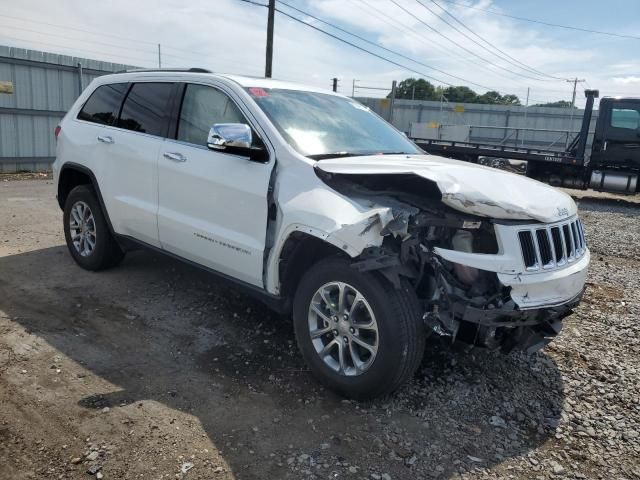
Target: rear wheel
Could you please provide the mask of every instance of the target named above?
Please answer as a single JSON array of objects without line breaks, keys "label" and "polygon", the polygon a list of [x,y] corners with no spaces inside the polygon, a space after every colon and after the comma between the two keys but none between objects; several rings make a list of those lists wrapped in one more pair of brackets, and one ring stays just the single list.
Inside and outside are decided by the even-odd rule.
[{"label": "rear wheel", "polygon": [[81,185],[74,188],[67,197],[63,215],[65,239],[69,250],[73,258],[82,268],[95,271],[113,267],[119,263],[125,255],[110,232],[105,218],[99,203],[92,188],[87,185]]},{"label": "rear wheel", "polygon": [[396,389],[412,376],[419,364],[424,350],[425,331],[415,293],[407,283],[403,282],[400,289],[393,288],[381,277],[373,273],[363,273],[353,270],[346,259],[332,258],[318,262],[303,276],[296,293],[293,312],[296,337],[301,351],[313,374],[326,386],[345,396],[358,399],[367,399],[386,394]]}]

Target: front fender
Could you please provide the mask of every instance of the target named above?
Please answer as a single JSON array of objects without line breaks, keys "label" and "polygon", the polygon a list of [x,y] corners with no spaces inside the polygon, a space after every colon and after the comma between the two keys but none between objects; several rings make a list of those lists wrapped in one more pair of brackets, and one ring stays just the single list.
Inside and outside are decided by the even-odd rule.
[{"label": "front fender", "polygon": [[278,266],[282,253],[283,248],[287,241],[294,233],[299,232],[312,236],[333,246],[343,251],[352,258],[359,256],[366,247],[381,246],[383,239],[381,233],[383,226],[383,221],[379,219],[386,216],[388,208],[381,211],[373,211],[368,215],[353,224],[348,224],[329,232],[307,225],[297,223],[289,225],[283,230],[271,252],[267,267],[268,271],[266,286],[269,293],[279,294],[281,281],[279,277],[279,270]]},{"label": "front fender", "polygon": [[381,246],[385,235],[396,235],[405,236],[409,214],[416,213],[417,209],[401,203],[390,198],[364,198],[356,194],[347,196],[329,187],[314,175],[308,185],[303,184],[304,175],[296,175],[290,172],[283,172],[279,178],[276,187],[277,221],[272,225],[273,239],[266,263],[264,279],[267,292],[278,295],[280,290],[279,263],[283,249],[288,238],[297,231],[315,237],[337,248],[353,258],[361,254],[365,248]]}]

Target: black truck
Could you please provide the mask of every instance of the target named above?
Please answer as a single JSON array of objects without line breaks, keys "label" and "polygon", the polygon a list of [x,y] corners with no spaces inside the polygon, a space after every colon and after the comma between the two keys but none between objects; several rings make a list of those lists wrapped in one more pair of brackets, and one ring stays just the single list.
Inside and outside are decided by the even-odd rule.
[{"label": "black truck", "polygon": [[586,147],[593,110],[594,100],[599,94],[598,90],[586,90],[585,94],[587,101],[580,131],[564,151],[524,148],[510,146],[439,140],[414,140],[424,151],[447,157],[478,163],[484,157],[520,160],[527,161],[526,175],[555,186],[632,194],[639,192],[640,158],[640,98],[605,97],[600,100],[598,117],[590,152]]}]

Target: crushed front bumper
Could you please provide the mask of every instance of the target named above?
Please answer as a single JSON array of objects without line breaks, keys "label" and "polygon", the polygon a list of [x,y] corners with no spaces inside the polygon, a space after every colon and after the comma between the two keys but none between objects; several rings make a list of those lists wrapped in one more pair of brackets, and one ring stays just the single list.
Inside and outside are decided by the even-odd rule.
[{"label": "crushed front bumper", "polygon": [[452,309],[455,316],[460,320],[488,327],[509,327],[530,326],[553,321],[560,320],[572,313],[573,309],[580,303],[584,291],[584,287],[577,295],[562,304],[551,307],[524,310],[519,308],[513,301],[509,301],[503,304],[501,308],[483,309],[474,307],[468,304],[456,303]]},{"label": "crushed front bumper", "polygon": [[456,308],[456,316],[461,322],[463,326],[467,325],[467,331],[471,331],[474,337],[474,343],[479,343],[489,347],[499,347],[504,351],[509,351],[517,349],[532,353],[542,348],[560,333],[563,325],[562,321],[573,312],[573,310],[580,302],[584,292],[583,287],[577,295],[561,304],[550,307],[524,310],[517,307],[513,301],[506,302],[502,307],[488,310],[475,308],[468,305],[461,305]]},{"label": "crushed front bumper", "polygon": [[590,254],[588,248],[583,256],[576,262],[562,269],[526,275],[498,273],[498,279],[504,285],[511,288],[511,297],[518,306],[523,310],[527,309],[546,308],[565,304],[582,292],[586,281],[590,259]]},{"label": "crushed front bumper", "polygon": [[432,310],[424,315],[425,323],[436,333],[473,344],[493,348],[500,348],[504,351],[520,349],[531,353],[544,347],[561,331],[563,319],[569,315],[580,302],[584,292],[588,267],[590,259],[588,249],[580,259],[562,269],[530,274],[513,274],[493,272],[507,294],[500,301],[487,304],[478,303],[479,298],[469,299],[461,295],[461,291],[442,279],[442,285],[447,292],[447,311]]}]

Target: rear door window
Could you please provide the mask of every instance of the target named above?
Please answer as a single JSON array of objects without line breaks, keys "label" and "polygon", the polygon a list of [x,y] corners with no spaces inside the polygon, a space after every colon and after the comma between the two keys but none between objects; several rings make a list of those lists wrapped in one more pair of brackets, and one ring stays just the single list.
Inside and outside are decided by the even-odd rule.
[{"label": "rear door window", "polygon": [[167,131],[169,101],[172,93],[173,83],[153,83],[135,83],[131,88],[124,102],[117,126],[125,129],[157,136],[165,136]]},{"label": "rear door window", "polygon": [[79,113],[77,118],[83,120],[104,125],[112,125],[115,123],[122,100],[128,85],[127,83],[116,83],[114,84],[102,85],[95,90],[88,99]]},{"label": "rear door window", "polygon": [[206,146],[209,130],[215,123],[248,123],[242,114],[230,98],[224,93],[212,87],[194,84],[188,84],[185,91],[179,118],[177,139],[189,143]]}]

